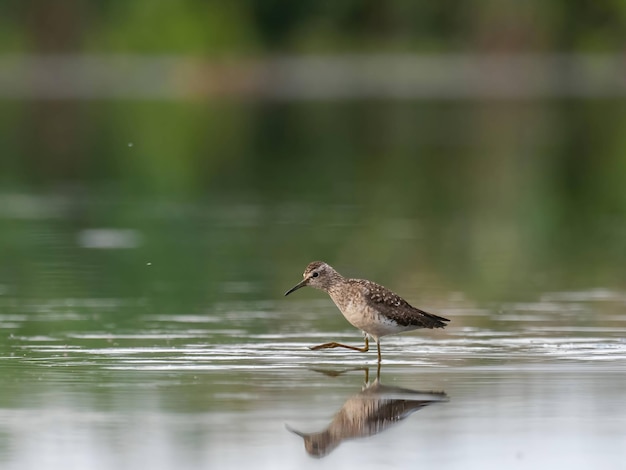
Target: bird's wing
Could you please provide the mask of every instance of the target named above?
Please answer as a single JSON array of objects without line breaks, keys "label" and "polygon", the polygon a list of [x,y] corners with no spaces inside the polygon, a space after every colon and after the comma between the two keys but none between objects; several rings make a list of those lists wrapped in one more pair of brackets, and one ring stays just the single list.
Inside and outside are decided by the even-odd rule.
[{"label": "bird's wing", "polygon": [[402,326],[413,326],[419,328],[443,328],[449,320],[445,318],[429,313],[414,307],[398,295],[386,288],[380,285],[370,281],[361,281],[365,290],[365,294],[371,301],[375,303],[380,312],[397,323]]}]

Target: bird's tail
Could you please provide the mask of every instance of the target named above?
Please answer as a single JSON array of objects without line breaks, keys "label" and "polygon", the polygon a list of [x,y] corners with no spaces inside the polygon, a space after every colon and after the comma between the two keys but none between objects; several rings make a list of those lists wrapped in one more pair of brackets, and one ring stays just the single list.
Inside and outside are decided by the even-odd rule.
[{"label": "bird's tail", "polygon": [[423,318],[427,328],[445,328],[450,320],[446,318],[437,315],[422,311],[423,315]]}]

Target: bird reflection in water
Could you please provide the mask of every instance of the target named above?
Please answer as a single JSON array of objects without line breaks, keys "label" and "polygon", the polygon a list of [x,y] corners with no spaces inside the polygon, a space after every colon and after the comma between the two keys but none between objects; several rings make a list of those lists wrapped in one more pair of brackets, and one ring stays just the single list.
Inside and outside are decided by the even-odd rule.
[{"label": "bird reflection in water", "polygon": [[[345,440],[362,438],[372,436],[386,430],[418,410],[433,403],[449,401],[444,391],[419,391],[392,386],[383,385],[380,381],[380,368],[374,382],[369,384],[368,379],[369,371],[365,368],[365,384],[362,391],[350,397],[334,417],[325,430],[319,432],[305,433],[287,426],[288,430],[303,438],[306,452],[313,457],[322,458],[329,454]],[[320,371],[328,375],[338,375],[341,373],[332,373]]]}]

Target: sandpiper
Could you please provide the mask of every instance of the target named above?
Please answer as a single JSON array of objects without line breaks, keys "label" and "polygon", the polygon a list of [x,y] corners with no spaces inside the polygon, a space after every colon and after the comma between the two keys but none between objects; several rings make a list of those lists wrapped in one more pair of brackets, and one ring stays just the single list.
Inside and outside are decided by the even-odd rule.
[{"label": "sandpiper", "polygon": [[369,349],[369,336],[377,342],[378,363],[381,361],[380,338],[384,336],[422,328],[444,328],[450,320],[421,310],[412,306],[398,295],[386,288],[371,281],[360,279],[350,279],[343,276],[329,265],[320,261],[314,261],[307,266],[303,274],[303,280],[285,293],[285,296],[304,286],[310,286],[327,292],[340,311],[349,322],[364,333],[365,341],[365,346],[361,348],[334,342],[326,343],[309,348],[313,350],[341,347],[367,353]]}]

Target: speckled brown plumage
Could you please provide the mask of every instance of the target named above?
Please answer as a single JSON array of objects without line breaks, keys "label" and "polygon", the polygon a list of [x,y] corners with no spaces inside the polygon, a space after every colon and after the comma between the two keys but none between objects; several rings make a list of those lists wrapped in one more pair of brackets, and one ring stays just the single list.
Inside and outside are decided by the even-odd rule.
[{"label": "speckled brown plumage", "polygon": [[368,291],[368,296],[371,302],[374,304],[381,314],[402,326],[414,326],[417,328],[444,328],[449,320],[445,318],[426,312],[411,305],[401,297],[383,286],[367,280],[356,280],[350,279],[349,282],[354,281],[363,285]]},{"label": "speckled brown plumage", "polygon": [[311,348],[318,349],[342,347],[363,351],[368,351],[367,335],[377,341],[378,355],[380,361],[380,337],[421,328],[444,328],[449,320],[414,307],[401,297],[390,290],[369,280],[345,278],[329,265],[320,261],[314,261],[307,266],[303,275],[303,280],[287,292],[285,296],[304,286],[310,286],[327,292],[347,320],[366,334],[366,342],[364,348],[358,348],[337,343],[328,343]]}]

